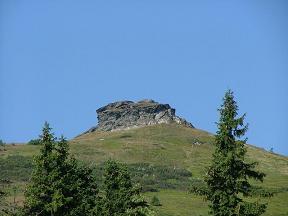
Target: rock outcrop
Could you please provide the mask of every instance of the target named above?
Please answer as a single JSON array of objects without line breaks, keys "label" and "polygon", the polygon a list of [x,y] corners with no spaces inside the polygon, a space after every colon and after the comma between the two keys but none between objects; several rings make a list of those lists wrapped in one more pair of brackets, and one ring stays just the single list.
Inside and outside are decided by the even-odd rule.
[{"label": "rock outcrop", "polygon": [[156,102],[152,100],[143,100],[138,102],[128,101],[123,101],[112,103],[100,108],[96,111],[98,116],[98,126],[92,128],[85,133],[96,131],[94,130],[108,131],[119,130],[139,127],[164,123],[168,124],[173,122],[189,127],[193,128],[193,125],[184,119],[179,117],[175,115],[175,109],[171,108],[169,104],[161,104]]}]

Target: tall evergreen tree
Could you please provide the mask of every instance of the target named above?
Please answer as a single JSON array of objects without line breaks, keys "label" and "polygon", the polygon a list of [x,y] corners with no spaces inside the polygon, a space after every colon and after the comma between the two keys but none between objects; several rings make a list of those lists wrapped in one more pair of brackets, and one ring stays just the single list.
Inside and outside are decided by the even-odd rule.
[{"label": "tall evergreen tree", "polygon": [[92,215],[92,210],[96,204],[98,191],[96,182],[92,174],[92,169],[83,165],[80,165],[74,158],[69,155],[69,149],[67,141],[62,137],[58,141],[52,133],[48,123],[45,123],[40,141],[42,146],[39,155],[34,159],[35,165],[31,179],[25,194],[25,198],[26,198],[24,207],[25,215],[50,216],[82,216]]},{"label": "tall evergreen tree", "polygon": [[141,188],[132,184],[131,178],[126,166],[111,160],[106,162],[104,174],[104,196],[101,202],[101,211],[103,216],[144,216],[153,215],[153,212],[148,208],[149,206],[140,193],[141,192]]},{"label": "tall evergreen tree", "polygon": [[250,195],[252,187],[248,180],[250,178],[261,181],[262,183],[265,174],[255,170],[256,162],[250,163],[245,161],[246,148],[245,145],[247,139],[237,140],[244,136],[248,126],[244,124],[245,114],[238,118],[238,107],[231,90],[228,90],[225,95],[220,110],[220,119],[217,125],[218,129],[215,139],[215,151],[213,155],[212,163],[208,170],[205,180],[208,189],[205,194],[208,201],[210,201],[210,214],[217,216],[234,216],[239,215],[243,216],[247,215],[252,216],[260,215],[265,212],[266,205],[255,202],[247,202],[242,198]]}]

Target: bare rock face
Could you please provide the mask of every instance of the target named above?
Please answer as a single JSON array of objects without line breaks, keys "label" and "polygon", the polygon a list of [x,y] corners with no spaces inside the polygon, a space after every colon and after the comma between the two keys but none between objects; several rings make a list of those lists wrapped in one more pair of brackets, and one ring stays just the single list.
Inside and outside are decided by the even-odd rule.
[{"label": "bare rock face", "polygon": [[96,111],[98,116],[98,126],[94,127],[86,132],[92,132],[96,130],[107,131],[119,130],[139,127],[164,123],[166,124],[175,122],[184,126],[193,128],[193,125],[184,119],[179,117],[175,115],[175,109],[171,108],[169,104],[160,104],[152,100],[143,100],[138,102],[128,101],[123,101],[112,103],[100,108]]}]

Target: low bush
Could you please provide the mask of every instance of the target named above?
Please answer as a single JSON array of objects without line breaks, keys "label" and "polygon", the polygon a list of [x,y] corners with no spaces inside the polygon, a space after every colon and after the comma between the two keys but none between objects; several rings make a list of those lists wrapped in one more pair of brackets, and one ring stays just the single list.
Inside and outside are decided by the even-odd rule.
[{"label": "low bush", "polygon": [[187,190],[190,184],[190,178],[192,177],[192,173],[184,169],[168,166],[153,165],[148,163],[137,163],[128,165],[131,175],[134,181],[139,183],[143,186],[143,191],[156,191],[160,189],[172,189]]},{"label": "low bush", "polygon": [[161,204],[159,198],[157,196],[153,196],[151,200],[151,205],[156,206],[161,206]]},{"label": "low bush", "polygon": [[26,144],[31,145],[40,145],[41,144],[40,140],[41,141],[40,139],[33,139],[31,140]]},{"label": "low bush", "polygon": [[0,178],[4,178],[11,181],[28,181],[30,177],[32,170],[33,167],[32,158],[18,155],[10,155],[6,157],[8,158],[0,158]]},{"label": "low bush", "polygon": [[[128,169],[131,175],[131,177],[134,183],[139,183],[142,188],[142,192],[156,192],[160,189],[168,189],[187,190],[191,184],[190,178],[192,177],[192,173],[184,169],[168,166],[153,165],[148,163],[136,163],[134,164],[127,164]],[[103,176],[103,164],[95,166],[94,173],[97,176]],[[103,184],[101,179],[97,178],[100,186]]]}]

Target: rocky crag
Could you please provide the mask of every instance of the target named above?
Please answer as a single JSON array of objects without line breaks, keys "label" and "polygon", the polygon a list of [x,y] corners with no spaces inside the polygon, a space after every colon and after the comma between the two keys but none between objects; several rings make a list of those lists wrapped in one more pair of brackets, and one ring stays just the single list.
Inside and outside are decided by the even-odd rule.
[{"label": "rocky crag", "polygon": [[92,132],[96,130],[105,131],[121,130],[126,129],[141,127],[145,126],[165,123],[166,124],[174,122],[185,126],[193,128],[193,125],[184,119],[179,117],[175,115],[175,109],[171,108],[169,104],[161,104],[156,102],[152,100],[143,100],[138,102],[128,101],[121,101],[109,104],[96,110],[98,117],[98,125],[92,128],[85,132],[86,133]]}]

